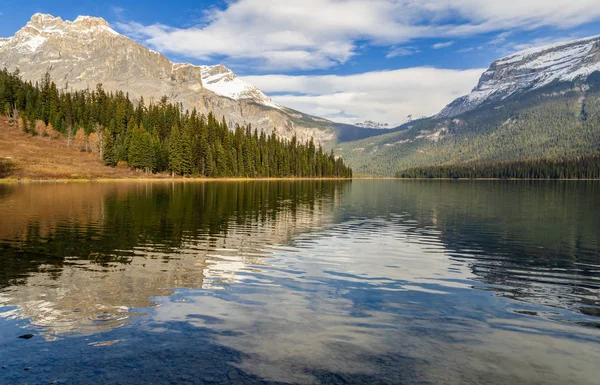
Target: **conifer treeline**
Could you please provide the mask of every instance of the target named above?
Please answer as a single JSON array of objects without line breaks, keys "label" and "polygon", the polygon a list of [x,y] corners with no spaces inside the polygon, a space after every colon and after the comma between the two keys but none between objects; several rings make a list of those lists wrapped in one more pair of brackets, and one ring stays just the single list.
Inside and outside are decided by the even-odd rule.
[{"label": "conifer treeline", "polygon": [[547,159],[520,161],[487,163],[467,163],[461,164],[408,169],[397,173],[395,177],[404,178],[466,178],[470,179],[483,178],[506,179],[600,179],[600,155],[591,155],[571,158],[557,159]]},{"label": "conifer treeline", "polygon": [[343,160],[315,145],[313,140],[307,143],[300,143],[295,136],[290,140],[278,138],[275,133],[267,135],[263,132],[259,133],[249,125],[245,127],[236,126],[234,130],[229,130],[224,117],[220,123],[210,112],[207,116],[197,114],[196,110],[184,112],[181,104],[169,103],[165,96],[157,103],[146,106],[143,97],[136,106],[123,91],[107,93],[99,83],[95,90],[73,91],[60,91],[48,74],[39,82],[34,83],[22,81],[18,71],[10,74],[5,68],[0,74],[0,104],[7,116],[21,115],[24,130],[35,134],[36,121],[42,121],[54,130],[66,135],[70,138],[82,131],[86,139],[93,134],[96,139],[105,165],[115,166],[120,162],[127,162],[130,167],[151,172],[169,171],[176,175],[190,175],[210,177],[352,177],[352,170],[344,164]]}]

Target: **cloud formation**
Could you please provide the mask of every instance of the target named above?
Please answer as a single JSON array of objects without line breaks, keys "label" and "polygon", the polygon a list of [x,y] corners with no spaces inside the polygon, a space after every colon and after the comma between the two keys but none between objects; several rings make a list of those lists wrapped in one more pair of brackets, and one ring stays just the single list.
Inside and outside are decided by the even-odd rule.
[{"label": "cloud formation", "polygon": [[211,60],[216,57],[226,57],[241,61],[250,60],[267,69],[283,70],[327,68],[346,62],[357,53],[359,40],[382,46],[400,46],[415,38],[434,37],[447,39],[510,29],[532,29],[544,26],[567,28],[583,24],[600,18],[600,8],[595,0],[579,0],[575,2],[564,0],[507,0],[500,2],[485,0],[366,0],[287,0],[284,4],[277,0],[239,0],[228,4],[225,9],[213,9],[207,12],[202,23],[190,28],[178,28],[159,24],[143,25],[135,22],[117,23],[119,29],[163,52],[204,60]]},{"label": "cloud formation", "polygon": [[318,76],[265,75],[257,76],[247,76],[242,79],[255,85],[268,94],[278,103],[308,113],[344,123],[353,123],[371,120],[397,125],[403,123],[408,115],[417,117],[433,115],[454,99],[467,93],[475,86],[484,69],[466,70],[451,70],[422,67],[389,71],[379,71],[347,76],[330,75]]},{"label": "cloud formation", "polygon": [[412,46],[403,46],[399,47],[393,47],[391,48],[386,56],[388,59],[400,56],[408,56],[413,55],[420,52],[421,51],[417,48]]},{"label": "cloud formation", "polygon": [[432,46],[432,48],[437,50],[438,49],[446,48],[452,46],[454,43],[454,41],[447,41],[449,42],[437,43]]},{"label": "cloud formation", "polygon": [[124,15],[125,13],[125,9],[121,7],[117,6],[112,6],[111,9],[112,12],[118,20],[123,20]]}]

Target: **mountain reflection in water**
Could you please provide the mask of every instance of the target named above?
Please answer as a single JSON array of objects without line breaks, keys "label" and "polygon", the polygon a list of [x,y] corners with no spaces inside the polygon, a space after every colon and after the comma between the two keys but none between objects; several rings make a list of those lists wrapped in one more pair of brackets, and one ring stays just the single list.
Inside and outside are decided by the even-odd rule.
[{"label": "mountain reflection in water", "polygon": [[[5,199],[2,207],[18,214],[0,228],[2,276],[0,286],[8,287],[0,294],[0,305],[15,305],[19,307],[3,315],[25,317],[48,334],[88,333],[124,325],[134,313],[130,309],[154,306],[152,297],[168,295],[173,292],[172,288],[194,288],[213,289],[236,282],[238,273],[244,270],[257,270],[269,252],[264,250],[268,245],[286,243],[295,235],[330,222],[336,198],[343,188],[343,184],[325,184],[318,182],[306,182],[295,184],[257,183],[222,184],[107,184],[55,184],[36,186],[4,187],[16,190]],[[11,217],[9,213],[0,213],[4,218]]]},{"label": "mountain reflection in water", "polygon": [[[61,380],[67,383],[163,383],[382,383],[597,384],[600,355],[600,184],[589,182],[298,181],[209,183],[115,183],[0,185],[0,331],[0,364],[8,363],[7,383]],[[28,332],[45,336],[28,342],[28,351],[14,336]],[[51,370],[21,372],[16,367],[36,365]],[[49,343],[53,354],[44,354]]]}]

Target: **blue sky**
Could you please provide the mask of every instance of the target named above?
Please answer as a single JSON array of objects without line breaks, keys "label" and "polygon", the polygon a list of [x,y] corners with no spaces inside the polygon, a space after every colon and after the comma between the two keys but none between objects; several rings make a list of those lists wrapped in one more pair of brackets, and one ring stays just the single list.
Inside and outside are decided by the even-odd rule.
[{"label": "blue sky", "polygon": [[252,82],[279,102],[309,113],[347,122],[369,119],[398,124],[409,114],[416,116],[433,114],[453,99],[474,87],[480,74],[493,60],[524,48],[587,36],[600,34],[600,8],[595,0],[506,0],[499,2],[483,0],[304,0],[168,1],[128,1],[104,3],[97,1],[5,1],[0,6],[0,36],[9,37],[27,22],[34,12],[49,13],[71,21],[79,15],[99,16],[110,22],[113,28],[166,55],[173,60],[204,64],[224,63],[245,79]]}]

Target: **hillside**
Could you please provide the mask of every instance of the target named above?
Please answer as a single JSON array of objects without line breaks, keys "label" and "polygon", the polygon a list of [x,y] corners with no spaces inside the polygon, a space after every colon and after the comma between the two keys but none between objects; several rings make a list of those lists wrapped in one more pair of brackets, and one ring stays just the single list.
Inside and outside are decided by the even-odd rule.
[{"label": "hillside", "polygon": [[398,172],[412,168],[463,163],[551,159],[600,153],[600,71],[600,37],[595,37],[553,46],[528,50],[494,62],[470,95],[457,99],[436,116],[406,125],[406,130],[338,145],[335,150],[354,170],[356,174],[394,175]]},{"label": "hillside", "polygon": [[53,139],[49,137],[27,135],[15,126],[10,126],[5,116],[0,116],[0,178],[23,179],[37,180],[42,179],[59,179],[134,178],[149,177],[142,172],[131,170],[126,167],[118,167],[114,168],[105,166],[96,153],[88,153],[80,151],[78,144],[74,143],[68,146],[66,137],[62,136]]}]

